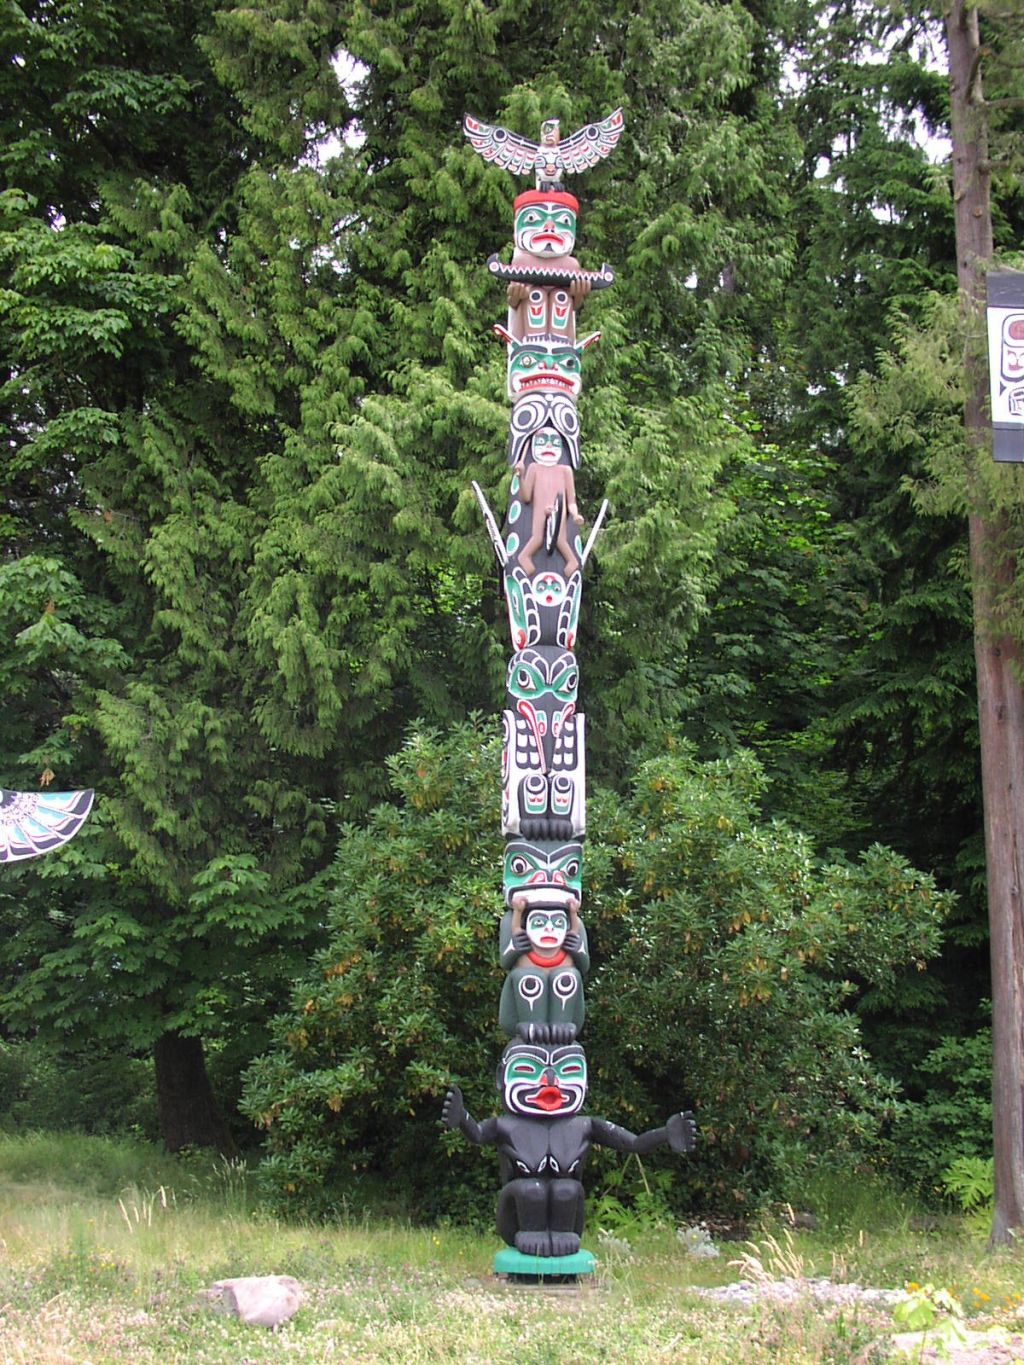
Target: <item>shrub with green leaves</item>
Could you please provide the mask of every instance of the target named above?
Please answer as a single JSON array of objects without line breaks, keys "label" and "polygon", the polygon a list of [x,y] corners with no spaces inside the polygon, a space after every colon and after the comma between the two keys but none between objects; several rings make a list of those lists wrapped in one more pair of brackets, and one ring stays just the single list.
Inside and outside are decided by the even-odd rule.
[{"label": "shrub with green leaves", "polygon": [[[885,982],[909,962],[923,969],[937,950],[947,899],[896,855],[876,846],[855,863],[820,864],[805,838],[781,823],[761,824],[757,813],[762,771],[750,755],[703,765],[677,745],[639,768],[629,800],[592,789],[584,864],[584,911],[593,953],[585,1037],[591,1072],[590,1111],[640,1130],[677,1108],[694,1107],[701,1130],[701,1154],[693,1161],[662,1157],[653,1164],[673,1164],[678,1201],[721,1203],[759,1196],[786,1197],[814,1163],[855,1162],[871,1157],[896,1096],[862,1049],[852,1002],[860,988]],[[274,1022],[274,1047],[249,1069],[243,1107],[267,1133],[263,1180],[278,1203],[311,1211],[328,1211],[363,1172],[384,1175],[423,1213],[482,1213],[497,1187],[494,1166],[439,1126],[440,1101],[449,1082],[459,1081],[475,1114],[495,1112],[494,1069],[503,1040],[496,1026],[501,978],[496,962],[501,870],[497,738],[471,723],[445,736],[416,732],[389,765],[398,800],[374,810],[364,827],[344,829],[332,871],[326,915],[327,943],[295,990],[291,1008]],[[597,1192],[603,1161],[598,1154],[588,1185]]]},{"label": "shrub with green leaves", "polygon": [[900,1171],[906,1180],[932,1196],[946,1188],[944,1173],[960,1160],[984,1161],[992,1156],[992,1039],[990,1026],[968,1037],[943,1037],[918,1066],[925,1086],[922,1099],[902,1103],[893,1136],[899,1156]]}]

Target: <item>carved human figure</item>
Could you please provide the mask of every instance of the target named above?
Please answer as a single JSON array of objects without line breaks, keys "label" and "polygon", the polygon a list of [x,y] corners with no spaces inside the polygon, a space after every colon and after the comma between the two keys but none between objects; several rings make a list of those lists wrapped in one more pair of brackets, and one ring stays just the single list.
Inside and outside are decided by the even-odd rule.
[{"label": "carved human figure", "polygon": [[571,397],[558,393],[542,392],[520,396],[515,403],[509,420],[508,464],[513,467],[525,461],[530,452],[533,435],[544,428],[553,429],[562,439],[564,453],[573,469],[580,468],[580,423],[575,404]]},{"label": "carved human figure", "polygon": [[[527,191],[515,198],[513,233],[515,247],[511,263],[511,272],[526,272],[527,279],[513,279],[507,286],[510,334],[521,339],[533,333],[575,339],[575,313],[591,290],[592,282],[573,253],[577,229],[578,202],[573,195],[552,191]],[[542,272],[543,285],[537,278],[537,271]]]},{"label": "carved human figure", "polygon": [[664,1126],[638,1135],[607,1121],[581,1114],[587,1087],[586,1056],[578,1044],[557,1045],[552,1042],[516,1041],[506,1046],[496,1075],[505,1113],[479,1122],[467,1112],[459,1086],[449,1088],[442,1111],[443,1122],[451,1129],[457,1129],[476,1145],[496,1145],[500,1153],[503,1185],[497,1202],[497,1229],[504,1241],[524,1254],[546,1257],[571,1255],[579,1250],[584,1214],[584,1192],[580,1177],[592,1144],[642,1155],[664,1144],[681,1153],[693,1151],[697,1134],[691,1113],[674,1113]]},{"label": "carved human figure", "polygon": [[590,967],[586,933],[579,916],[579,901],[574,897],[543,902],[519,892],[512,897],[511,909],[502,916],[499,939],[501,967],[507,972],[499,1007],[499,1023],[504,1032],[513,1036],[521,1024],[572,1024],[578,1034],[582,1030],[585,1014],[583,979]]},{"label": "carved human figure", "polygon": [[534,554],[547,541],[550,517],[554,517],[558,527],[553,540],[564,560],[564,575],[568,578],[579,569],[579,561],[569,542],[569,518],[573,523],[574,531],[582,522],[576,498],[573,470],[569,463],[562,463],[564,449],[562,437],[551,428],[543,428],[533,434],[531,445],[532,460],[527,464],[521,461],[515,468],[520,478],[518,498],[531,509],[530,534],[518,553],[518,565],[528,576],[534,573]]},{"label": "carved human figure", "polygon": [[568,273],[580,270],[580,264],[572,254],[577,236],[578,202],[573,195],[562,192],[524,191],[513,202],[513,230],[514,250],[512,267],[540,268],[551,266]]}]

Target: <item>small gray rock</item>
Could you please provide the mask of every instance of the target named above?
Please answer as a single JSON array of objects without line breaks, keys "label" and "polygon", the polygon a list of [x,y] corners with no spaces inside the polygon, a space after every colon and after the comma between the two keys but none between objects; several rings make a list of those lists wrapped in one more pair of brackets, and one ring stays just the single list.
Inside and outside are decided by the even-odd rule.
[{"label": "small gray rock", "polygon": [[232,1313],[247,1324],[274,1327],[292,1317],[302,1303],[303,1293],[300,1283],[291,1276],[275,1275],[231,1278],[215,1282],[207,1292],[209,1303],[217,1311],[228,1314]]}]

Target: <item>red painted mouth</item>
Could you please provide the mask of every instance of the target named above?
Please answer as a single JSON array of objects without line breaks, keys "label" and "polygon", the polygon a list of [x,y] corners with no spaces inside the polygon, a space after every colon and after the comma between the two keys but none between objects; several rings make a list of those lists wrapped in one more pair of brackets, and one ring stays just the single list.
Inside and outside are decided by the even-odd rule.
[{"label": "red painted mouth", "polygon": [[547,1112],[554,1112],[563,1107],[563,1101],[562,1092],[555,1086],[543,1086],[531,1096],[526,1097],[526,1102],[532,1106],[539,1108]]}]

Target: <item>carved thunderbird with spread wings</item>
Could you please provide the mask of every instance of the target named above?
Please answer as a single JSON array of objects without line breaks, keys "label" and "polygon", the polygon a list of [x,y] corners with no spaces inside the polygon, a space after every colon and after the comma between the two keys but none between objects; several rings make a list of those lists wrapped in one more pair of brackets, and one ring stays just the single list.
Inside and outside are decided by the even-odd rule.
[{"label": "carved thunderbird with spread wings", "polygon": [[464,133],[476,151],[485,159],[516,175],[536,171],[536,189],[562,191],[562,175],[579,173],[591,167],[610,153],[619,140],[624,124],[622,109],[618,108],[602,121],[585,125],[566,139],[560,139],[558,120],[547,120],[542,126],[541,143],[536,143],[504,128],[487,124],[467,114],[464,119]]}]

